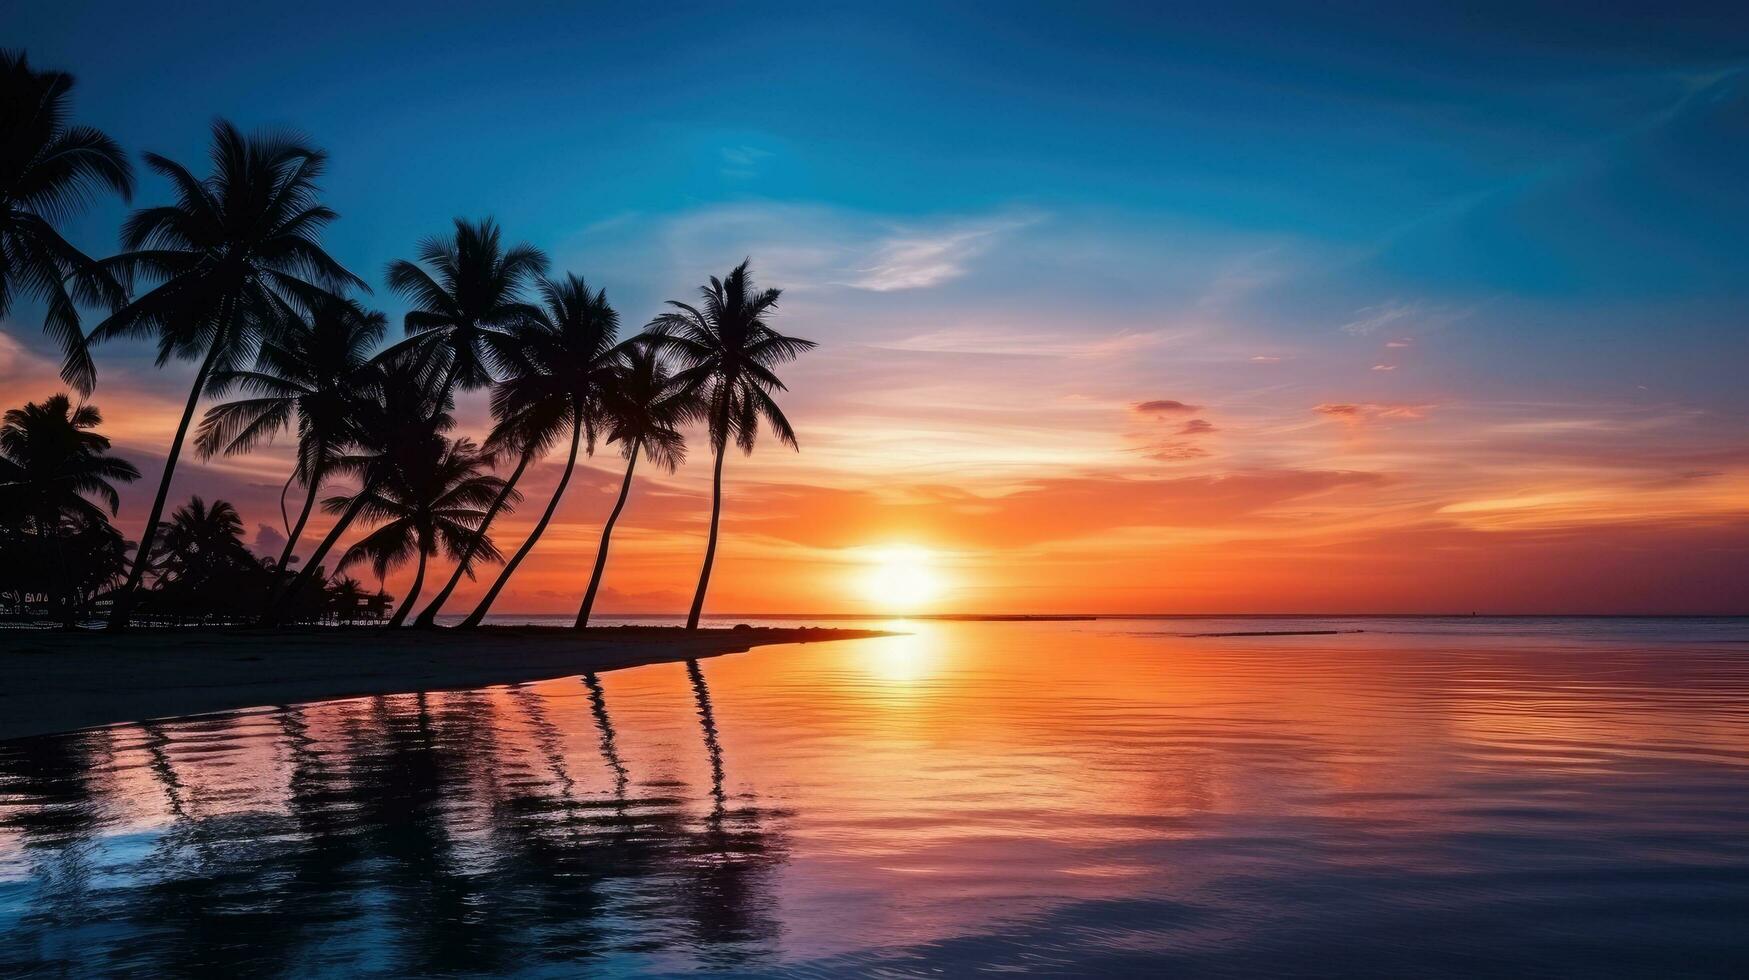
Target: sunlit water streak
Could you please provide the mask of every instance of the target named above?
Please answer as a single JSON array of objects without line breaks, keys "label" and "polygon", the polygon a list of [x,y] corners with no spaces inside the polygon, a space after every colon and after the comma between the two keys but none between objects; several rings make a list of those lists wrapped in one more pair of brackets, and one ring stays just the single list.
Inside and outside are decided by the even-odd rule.
[{"label": "sunlit water streak", "polygon": [[[1746,975],[1749,963],[1749,624],[1741,620],[1495,620],[1184,619],[901,624],[909,635],[851,643],[765,648],[751,654],[480,691],[355,699],[0,743],[0,975],[527,973],[959,974],[979,967],[1023,972],[1465,976],[1499,972],[1594,976]],[[1365,629],[1336,635],[1209,637],[1190,633]]]}]

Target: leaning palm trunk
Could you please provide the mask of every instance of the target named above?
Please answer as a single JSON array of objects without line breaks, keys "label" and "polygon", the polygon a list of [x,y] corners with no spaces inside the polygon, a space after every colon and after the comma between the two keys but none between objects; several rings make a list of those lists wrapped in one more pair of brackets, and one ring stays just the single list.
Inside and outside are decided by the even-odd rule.
[{"label": "leaning palm trunk", "polygon": [[362,508],[370,485],[362,487],[298,574],[291,582],[283,586],[269,603],[261,619],[261,625],[276,625],[283,608],[304,588],[316,569],[348,528]]},{"label": "leaning palm trunk", "polygon": [[582,421],[582,412],[579,407],[573,414],[573,431],[566,465],[560,480],[545,510],[529,536],[504,568],[488,592],[477,606],[458,627],[470,630],[479,625],[504,587],[543,533],[555,512],[574,470],[581,439]]},{"label": "leaning palm trunk", "polygon": [[305,501],[296,522],[288,531],[287,541],[283,548],[276,567],[277,577],[282,581],[289,563],[292,559],[295,547],[306,525],[317,498],[321,480],[320,475],[312,475]]},{"label": "leaning palm trunk", "polygon": [[612,533],[627,500],[638,455],[642,441],[634,441],[631,447],[628,465],[617,501],[604,526],[590,582],[580,608],[574,627],[580,629],[587,626],[608,556]]},{"label": "leaning palm trunk", "polygon": [[426,541],[423,535],[418,543],[418,557],[415,576],[407,595],[387,624],[389,628],[400,627],[416,602],[422,589],[427,564]]},{"label": "leaning palm trunk", "polygon": [[723,466],[728,446],[725,438],[716,445],[716,459],[714,469],[711,517],[706,552],[699,582],[687,622],[687,630],[696,630],[700,619],[712,571],[717,544],[721,503],[722,479]]},{"label": "leaning palm trunk", "polygon": [[478,529],[458,563],[451,577],[430,604],[415,618],[414,625],[421,628],[434,626],[436,616],[453,592],[466,572],[479,543],[485,539],[489,527],[508,499],[530,462],[533,455],[532,450],[523,453],[517,466],[501,491],[490,506]]},{"label": "leaning palm trunk", "polygon": [[127,627],[158,528],[179,456],[193,415],[211,372],[220,344],[215,342],[203,361],[190,392],[177,430],[167,455],[163,472],[153,505],[141,536],[127,580],[115,596],[107,625],[109,630],[121,630]]}]

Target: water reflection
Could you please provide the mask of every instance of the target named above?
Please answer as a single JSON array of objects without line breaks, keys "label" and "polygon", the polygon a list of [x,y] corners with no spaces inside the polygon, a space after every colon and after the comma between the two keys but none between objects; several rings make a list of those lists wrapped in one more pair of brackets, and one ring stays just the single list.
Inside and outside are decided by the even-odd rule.
[{"label": "water reflection", "polygon": [[1749,911],[1749,645],[1712,627],[1699,639],[1676,628],[1538,625],[1518,631],[1385,632],[1319,637],[1184,638],[1150,624],[910,624],[911,634],[860,643],[805,646],[513,687],[288,706],[0,744],[0,975],[761,973],[1167,972],[1386,975],[1744,973],[1749,959],[1739,928]]},{"label": "water reflection", "polygon": [[584,678],[599,760],[613,776],[607,786],[587,786],[573,772],[572,719],[553,716],[563,699],[534,689],[388,697],[121,728],[73,737],[23,740],[0,746],[6,862],[0,882],[0,974],[65,971],[136,975],[390,972],[400,974],[499,972],[669,948],[725,965],[746,962],[776,936],[765,869],[784,858],[781,821],[748,797],[730,802],[722,786],[723,750],[717,739],[704,675],[695,663],[688,670],[705,726],[697,751],[714,773],[702,815],[683,784],[668,778],[639,783],[619,756],[600,679]]}]

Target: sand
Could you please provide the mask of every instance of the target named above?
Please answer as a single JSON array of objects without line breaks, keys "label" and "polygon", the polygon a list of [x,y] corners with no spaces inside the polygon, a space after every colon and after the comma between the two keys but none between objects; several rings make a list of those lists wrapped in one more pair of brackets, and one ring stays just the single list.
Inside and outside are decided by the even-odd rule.
[{"label": "sand", "polygon": [[716,629],[689,633],[677,627],[597,627],[581,632],[555,627],[484,627],[471,632],[373,629],[229,630],[139,630],[122,634],[0,630],[0,739],[63,732],[115,723],[358,696],[509,684],[742,652],[759,645],[851,639],[884,635],[868,630],[797,628]]}]

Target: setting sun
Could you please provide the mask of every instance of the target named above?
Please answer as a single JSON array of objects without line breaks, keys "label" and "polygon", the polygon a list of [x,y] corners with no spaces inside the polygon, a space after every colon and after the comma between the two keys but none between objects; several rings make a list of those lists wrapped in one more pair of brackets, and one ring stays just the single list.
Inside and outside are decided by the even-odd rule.
[{"label": "setting sun", "polygon": [[885,610],[895,612],[915,612],[938,598],[943,590],[943,583],[933,568],[934,555],[926,549],[913,546],[896,546],[878,550],[871,555],[871,567],[862,579],[862,592],[869,601]]}]

